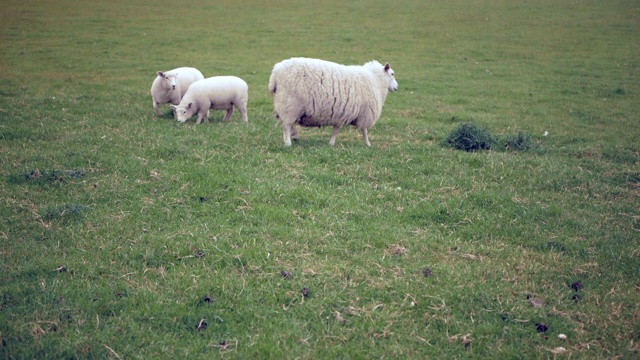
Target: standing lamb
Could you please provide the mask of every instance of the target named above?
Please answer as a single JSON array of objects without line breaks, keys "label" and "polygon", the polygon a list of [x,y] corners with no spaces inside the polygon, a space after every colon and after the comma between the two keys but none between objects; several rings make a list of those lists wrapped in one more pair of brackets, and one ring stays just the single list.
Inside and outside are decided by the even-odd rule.
[{"label": "standing lamb", "polygon": [[365,145],[371,147],[366,130],[373,127],[380,116],[387,94],[398,90],[398,84],[388,62],[384,65],[374,60],[361,66],[346,66],[318,59],[300,58],[292,58],[275,64],[268,85],[269,91],[274,97],[274,108],[276,115],[282,122],[285,146],[291,146],[291,138],[298,140],[295,124],[307,127],[333,126],[333,133],[329,143],[333,146],[341,127],[349,124],[361,129]]},{"label": "standing lamb", "polygon": [[153,101],[153,108],[158,116],[163,116],[158,105],[168,103],[175,105],[179,104],[182,98],[191,84],[196,81],[204,79],[203,74],[197,69],[189,67],[182,67],[167,71],[158,71],[155,79],[152,84],[151,90],[151,94]]},{"label": "standing lamb", "polygon": [[195,82],[189,88],[178,106],[172,105],[178,121],[185,122],[195,114],[199,115],[195,124],[200,124],[203,117],[209,123],[209,109],[222,110],[227,110],[224,121],[228,121],[231,117],[235,106],[240,112],[245,123],[248,122],[247,108],[248,98],[248,86],[244,80],[234,76],[216,76]]}]

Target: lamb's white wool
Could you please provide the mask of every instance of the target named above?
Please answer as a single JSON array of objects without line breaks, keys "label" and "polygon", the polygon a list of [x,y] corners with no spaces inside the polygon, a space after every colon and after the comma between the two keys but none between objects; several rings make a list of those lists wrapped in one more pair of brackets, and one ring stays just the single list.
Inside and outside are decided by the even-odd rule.
[{"label": "lamb's white wool", "polygon": [[162,116],[162,112],[160,109],[160,104],[170,103],[174,105],[179,104],[182,98],[191,84],[196,81],[204,79],[203,74],[197,69],[189,67],[182,67],[167,71],[158,71],[157,76],[153,82],[151,88],[151,94],[153,102],[153,108],[158,116]]},{"label": "lamb's white wool", "polygon": [[274,108],[276,115],[282,122],[285,146],[291,145],[291,138],[297,139],[295,124],[303,126],[332,126],[334,130],[329,144],[333,146],[341,127],[349,124],[361,129],[365,145],[370,146],[366,130],[373,126],[380,116],[387,94],[398,90],[398,84],[388,62],[384,65],[374,60],[361,66],[346,66],[318,59],[300,58],[292,58],[275,64],[269,82],[269,91],[274,97]]},{"label": "lamb's white wool", "polygon": [[194,82],[189,88],[178,106],[172,105],[178,121],[185,122],[195,114],[199,115],[195,124],[200,124],[203,118],[209,123],[209,109],[222,110],[227,110],[224,121],[228,121],[232,115],[234,110],[234,105],[240,112],[245,123],[248,122],[247,108],[248,98],[248,86],[244,80],[234,76],[216,76]]}]

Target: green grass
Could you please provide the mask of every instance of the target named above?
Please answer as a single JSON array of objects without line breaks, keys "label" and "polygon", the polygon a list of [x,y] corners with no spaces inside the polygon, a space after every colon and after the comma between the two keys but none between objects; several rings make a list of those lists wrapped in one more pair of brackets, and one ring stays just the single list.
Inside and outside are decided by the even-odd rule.
[{"label": "green grass", "polygon": [[[534,2],[490,1],[406,2],[374,1],[326,2],[194,1],[178,6],[169,1],[57,2],[11,0],[3,4],[0,41],[0,357],[5,358],[413,358],[637,358],[639,350],[640,209],[640,75],[640,5],[633,1]],[[328,145],[331,129],[300,129],[300,140],[286,149],[266,87],[274,63],[294,56],[316,57],[348,64],[361,64],[373,59],[391,62],[401,89],[388,96],[380,121],[369,133],[373,148],[365,148],[358,130],[344,129],[333,148]],[[148,92],[156,71],[182,66],[196,66],[207,76],[228,74],[242,77],[250,86],[249,125],[236,115],[224,124],[221,112],[213,112],[211,124],[176,123],[167,105],[164,118],[155,117]],[[511,146],[469,153],[442,145],[449,134],[463,123],[475,123]],[[526,295],[545,300],[542,307],[532,307]],[[568,351],[564,356],[551,352],[560,345]],[[535,323],[544,323],[549,330],[538,333]],[[576,292],[570,286],[578,280],[584,287]]]}]

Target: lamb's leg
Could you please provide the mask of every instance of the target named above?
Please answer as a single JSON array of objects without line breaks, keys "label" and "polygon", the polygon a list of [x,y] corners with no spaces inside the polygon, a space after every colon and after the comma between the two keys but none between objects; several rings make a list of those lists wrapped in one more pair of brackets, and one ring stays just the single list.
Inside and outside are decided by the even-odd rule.
[{"label": "lamb's leg", "polygon": [[202,112],[203,111],[198,111],[197,115],[198,115],[196,123],[196,125],[202,124],[201,123],[203,119],[204,118],[208,123],[209,121],[209,110],[207,110],[206,113]]},{"label": "lamb's leg", "polygon": [[241,101],[241,103],[237,105],[237,108],[240,112],[242,116],[243,121],[246,123],[248,123],[248,119],[247,108],[246,103],[242,103]]},{"label": "lamb's leg", "polygon": [[227,109],[226,114],[223,120],[224,122],[228,121],[231,117],[234,111],[233,107],[229,107],[231,108]]},{"label": "lamb's leg", "polygon": [[298,141],[298,137],[297,128],[295,124],[292,124],[291,127],[291,139],[295,140],[293,141]]},{"label": "lamb's leg", "polygon": [[362,131],[364,142],[366,146],[371,147],[371,145],[368,138],[368,133],[366,128],[363,128]]},{"label": "lamb's leg", "polygon": [[336,145],[335,144],[336,138],[340,131],[340,127],[336,126],[334,126],[332,136],[329,143],[332,146]]}]

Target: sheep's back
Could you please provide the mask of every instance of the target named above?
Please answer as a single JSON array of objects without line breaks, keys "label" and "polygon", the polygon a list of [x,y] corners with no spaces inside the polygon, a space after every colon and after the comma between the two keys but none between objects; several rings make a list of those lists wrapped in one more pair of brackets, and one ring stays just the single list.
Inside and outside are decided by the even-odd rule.
[{"label": "sheep's back", "polygon": [[248,86],[245,81],[237,77],[231,76],[215,76],[194,82],[189,88],[185,97],[189,96],[191,99],[228,100],[232,102],[237,101],[246,101],[248,94]]},{"label": "sheep's back", "polygon": [[178,73],[177,80],[183,92],[186,92],[186,89],[193,83],[200,80],[204,80],[204,77],[200,71],[194,68],[184,67],[186,68],[180,68],[172,70],[172,72]]}]

